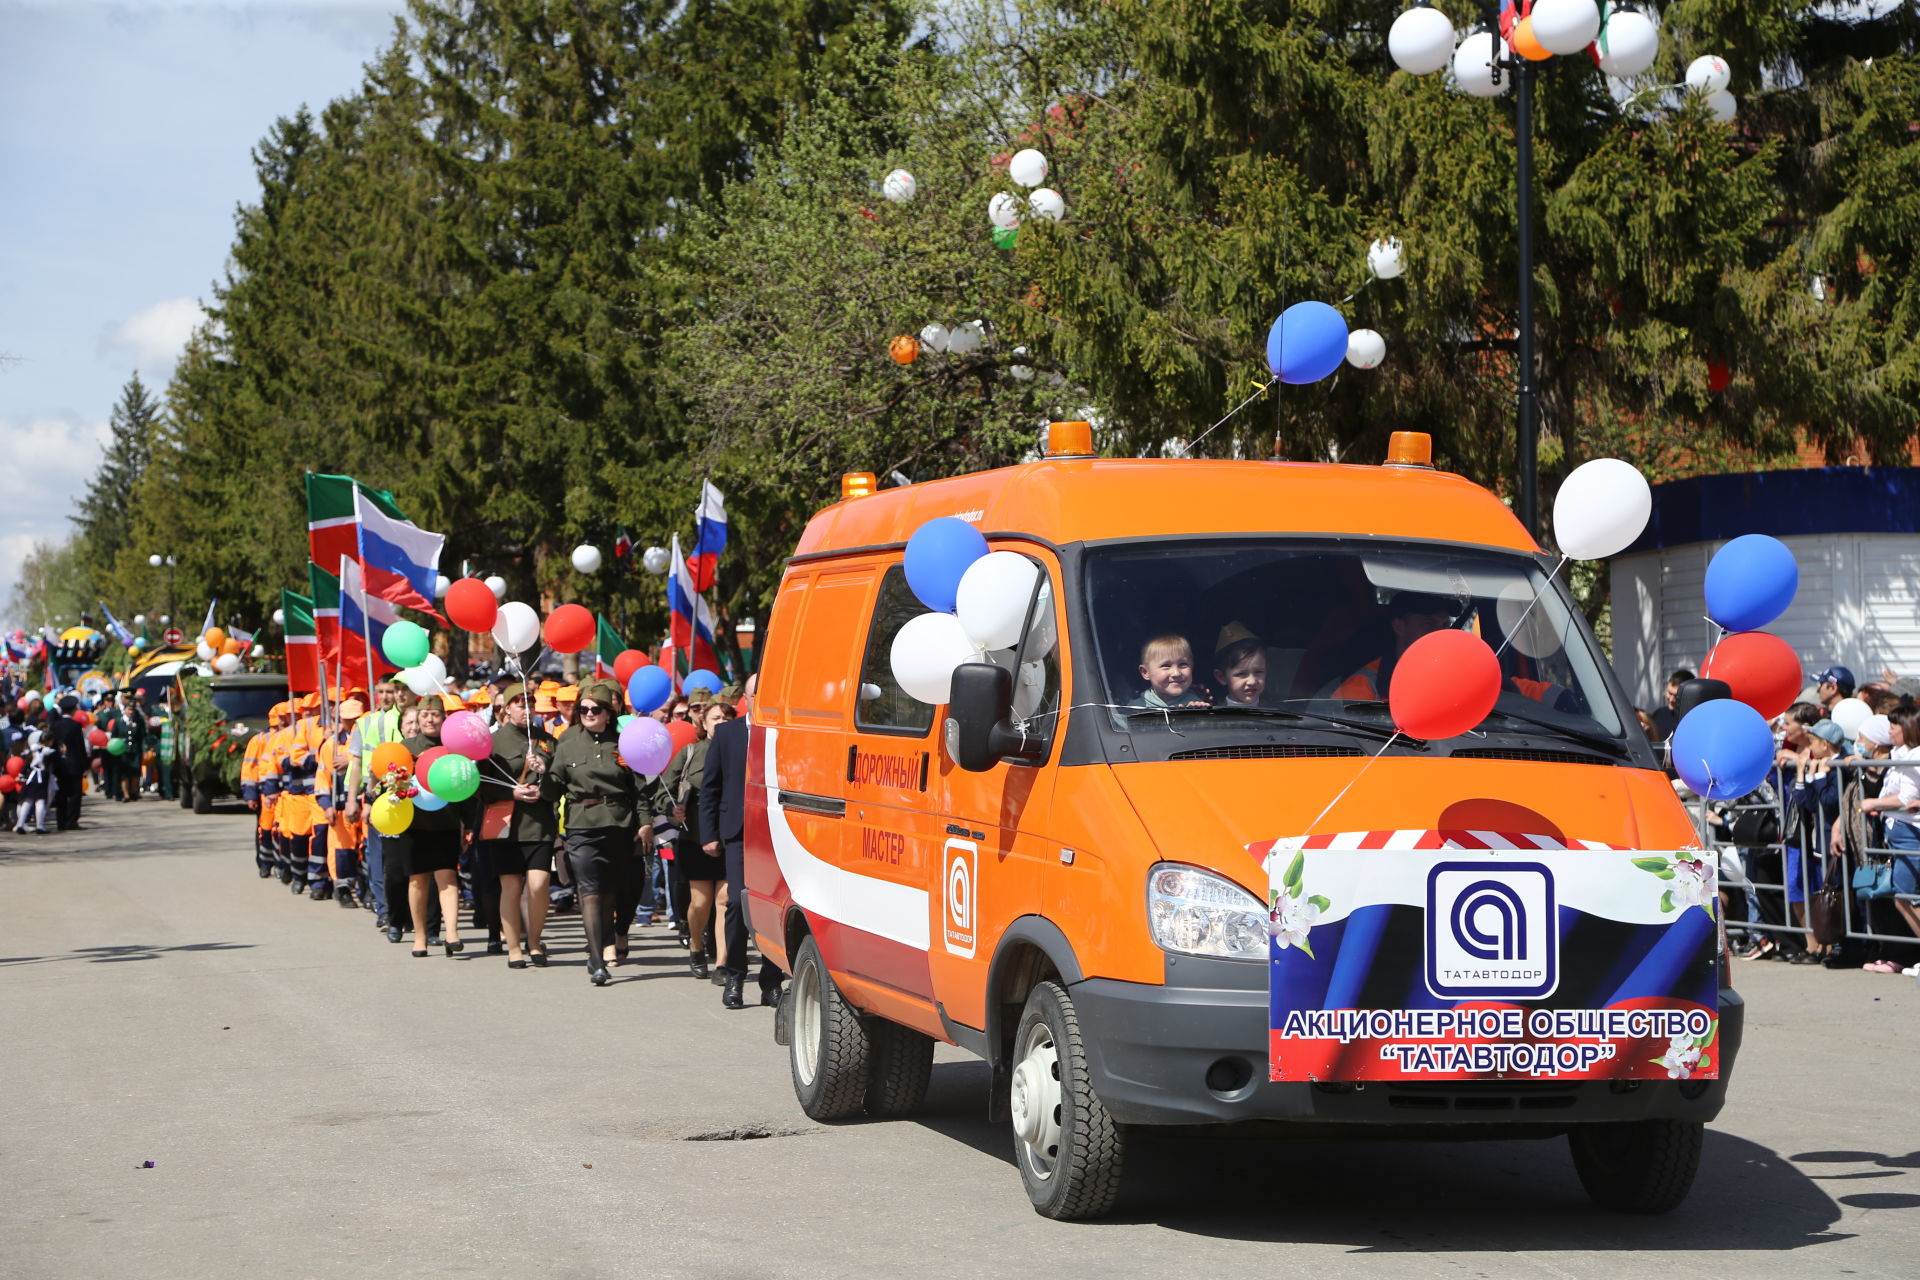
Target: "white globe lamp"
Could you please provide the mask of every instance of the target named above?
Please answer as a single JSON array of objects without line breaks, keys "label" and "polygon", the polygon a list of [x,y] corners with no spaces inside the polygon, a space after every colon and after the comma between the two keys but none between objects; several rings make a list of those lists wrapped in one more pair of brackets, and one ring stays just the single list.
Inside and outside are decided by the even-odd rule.
[{"label": "white globe lamp", "polygon": [[1388,53],[1399,68],[1412,74],[1423,75],[1444,69],[1453,56],[1455,31],[1446,15],[1426,3],[1400,14],[1389,30]]}]

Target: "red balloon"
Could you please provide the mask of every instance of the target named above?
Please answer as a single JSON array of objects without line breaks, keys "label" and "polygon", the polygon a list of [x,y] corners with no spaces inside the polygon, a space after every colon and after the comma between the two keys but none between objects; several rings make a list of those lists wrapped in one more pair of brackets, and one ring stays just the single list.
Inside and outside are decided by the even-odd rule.
[{"label": "red balloon", "polygon": [[20,784],[12,773],[0,775],[0,793],[9,793],[19,788]]},{"label": "red balloon", "polygon": [[25,767],[25,760],[20,757],[12,757],[7,760],[5,768],[8,776],[17,776],[23,772]]},{"label": "red balloon", "polygon": [[1392,671],[1388,704],[1396,727],[1408,736],[1429,741],[1455,737],[1478,725],[1492,709],[1501,689],[1501,676],[1498,661],[1490,647],[1478,636],[1459,630],[1441,630],[1420,637],[1403,653]]},{"label": "red balloon", "polygon": [[635,672],[651,663],[650,658],[643,652],[629,649],[622,652],[615,659],[613,666],[616,681],[624,689]]},{"label": "red balloon", "polygon": [[497,618],[498,604],[491,590],[481,578],[461,578],[450,585],[445,598],[446,615],[451,622],[467,631],[481,633],[490,632]]},{"label": "red balloon", "polygon": [[1751,631],[1726,635],[1709,654],[1699,669],[1701,677],[1724,681],[1730,686],[1732,697],[1770,719],[1789,709],[1802,687],[1802,666],[1796,653],[1786,641],[1767,632]]},{"label": "red balloon", "polygon": [[676,754],[697,740],[697,730],[690,721],[679,720],[669,722],[666,727],[673,744],[673,753]]},{"label": "red balloon", "polygon": [[419,784],[424,786],[431,765],[438,759],[451,753],[450,749],[444,746],[435,746],[420,754],[414,763],[413,775]]},{"label": "red balloon", "polygon": [[105,747],[109,740],[109,736],[104,730],[94,729],[87,736],[88,742],[95,747]]},{"label": "red balloon", "polygon": [[596,621],[591,611],[577,604],[562,604],[551,612],[544,623],[544,638],[549,648],[558,654],[576,653],[592,647],[596,632]]},{"label": "red balloon", "polygon": [[72,718],[79,724],[83,726],[91,726],[94,722],[94,718],[92,714],[86,711],[76,711]]},{"label": "red balloon", "polygon": [[17,704],[18,709],[24,712],[29,711],[33,705],[33,700],[23,695],[17,699]]}]

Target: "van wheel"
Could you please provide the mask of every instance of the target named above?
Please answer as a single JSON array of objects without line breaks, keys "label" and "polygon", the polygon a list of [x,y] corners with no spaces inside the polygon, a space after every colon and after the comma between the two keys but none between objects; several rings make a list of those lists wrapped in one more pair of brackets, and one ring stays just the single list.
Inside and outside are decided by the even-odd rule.
[{"label": "van wheel", "polygon": [[212,813],[213,800],[211,796],[205,787],[195,786],[191,803],[192,811],[197,815],[203,815]]},{"label": "van wheel", "polygon": [[868,1031],[859,1014],[836,989],[813,938],[803,941],[793,970],[790,997],[793,1007],[789,1062],[796,1095],[806,1115],[814,1120],[835,1120],[860,1115],[867,1090],[870,1050]]},{"label": "van wheel", "polygon": [[924,1101],[930,1079],[935,1042],[931,1037],[905,1026],[881,1019],[874,1019],[868,1025],[870,1053],[864,1106],[868,1114],[877,1117],[906,1117],[916,1112]]},{"label": "van wheel", "polygon": [[183,808],[192,808],[194,801],[194,789],[190,779],[176,782],[179,806]]},{"label": "van wheel", "polygon": [[1025,1188],[1037,1212],[1050,1218],[1065,1220],[1099,1217],[1109,1211],[1119,1196],[1127,1136],[1092,1090],[1076,1014],[1067,992],[1055,982],[1042,982],[1029,993],[1015,1036],[1010,1105],[1016,1159]]},{"label": "van wheel", "polygon": [[1568,1132],[1575,1169],[1584,1188],[1595,1203],[1616,1211],[1645,1214],[1667,1213],[1684,1202],[1697,1172],[1703,1144],[1703,1123],[1657,1118],[1643,1121],[1577,1125]]}]

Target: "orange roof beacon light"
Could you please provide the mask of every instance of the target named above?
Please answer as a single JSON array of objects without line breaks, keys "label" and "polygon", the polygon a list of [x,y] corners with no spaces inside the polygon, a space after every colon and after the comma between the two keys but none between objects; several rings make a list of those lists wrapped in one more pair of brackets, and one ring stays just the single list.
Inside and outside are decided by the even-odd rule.
[{"label": "orange roof beacon light", "polygon": [[1095,456],[1091,424],[1083,419],[1051,422],[1047,430],[1046,453],[1047,458],[1090,458]]},{"label": "orange roof beacon light", "polygon": [[842,500],[869,496],[877,490],[876,474],[869,472],[843,473],[841,484]]},{"label": "orange roof beacon light", "polygon": [[1396,431],[1391,434],[1384,466],[1432,469],[1432,442],[1430,434],[1424,432]]}]

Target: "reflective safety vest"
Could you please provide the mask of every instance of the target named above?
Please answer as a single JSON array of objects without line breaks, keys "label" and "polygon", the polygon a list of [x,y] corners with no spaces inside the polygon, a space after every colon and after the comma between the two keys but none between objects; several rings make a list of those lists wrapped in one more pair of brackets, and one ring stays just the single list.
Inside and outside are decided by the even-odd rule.
[{"label": "reflective safety vest", "polygon": [[372,758],[377,748],[387,743],[401,741],[399,729],[402,714],[398,707],[367,713],[356,722],[356,728],[360,736],[360,780],[363,791],[372,777]]}]

